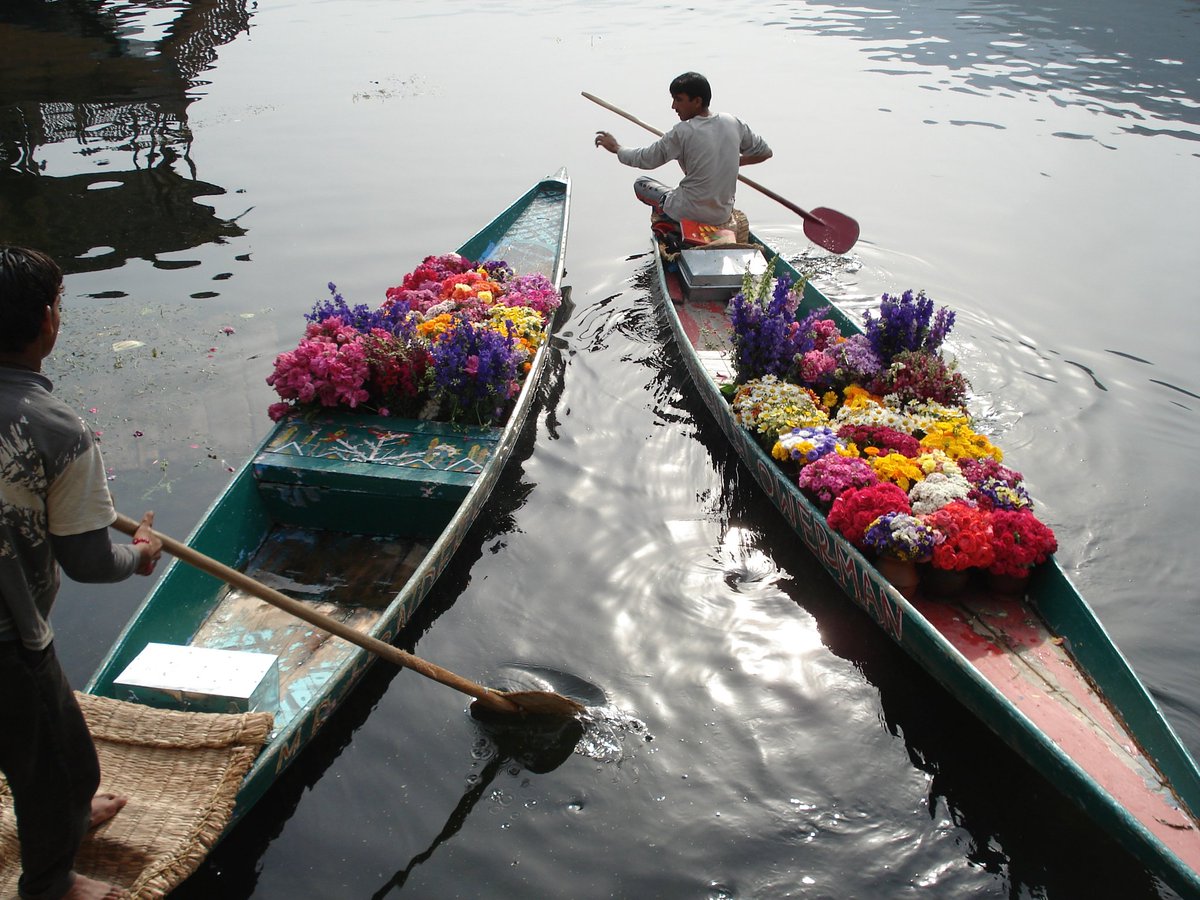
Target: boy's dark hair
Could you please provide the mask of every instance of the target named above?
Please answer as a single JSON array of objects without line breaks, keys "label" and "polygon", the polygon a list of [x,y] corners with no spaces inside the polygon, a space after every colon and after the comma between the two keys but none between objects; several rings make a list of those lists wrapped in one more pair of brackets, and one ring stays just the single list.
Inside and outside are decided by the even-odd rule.
[{"label": "boy's dark hair", "polygon": [[17,247],[0,246],[0,352],[19,352],[25,349],[37,338],[45,318],[45,308],[54,304],[63,280],[62,270],[52,258],[40,251]]},{"label": "boy's dark hair", "polygon": [[708,80],[701,74],[694,72],[687,72],[673,79],[669,88],[671,95],[682,94],[694,99],[698,98],[702,100],[704,106],[708,107],[711,103],[712,91]]}]

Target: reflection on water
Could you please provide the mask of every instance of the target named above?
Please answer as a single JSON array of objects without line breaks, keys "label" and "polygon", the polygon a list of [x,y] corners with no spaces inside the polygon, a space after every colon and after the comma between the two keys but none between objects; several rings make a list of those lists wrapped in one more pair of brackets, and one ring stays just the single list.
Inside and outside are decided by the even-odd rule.
[{"label": "reflection on water", "polygon": [[[4,241],[38,247],[53,255],[68,273],[115,268],[134,258],[154,260],[156,256],[244,235],[236,220],[220,219],[197,199],[225,193],[221,187],[198,181],[187,109],[204,86],[203,75],[215,62],[218,49],[250,29],[246,0],[203,0],[196,2],[145,5],[117,3],[15,3],[0,9],[0,228]],[[41,59],[55,60],[53,65],[35,65]]]},{"label": "reflection on water", "polygon": [[[1200,106],[1193,97],[1200,63],[1196,55],[1192,30],[1200,14],[1194,4],[1183,3],[1150,19],[1131,14],[1128,4],[1106,0],[1083,3],[1079,0],[1057,5],[993,2],[964,5],[910,4],[864,6],[833,1],[816,5],[788,6],[784,27],[839,36],[869,44],[866,54],[873,62],[895,66],[870,70],[884,74],[916,76],[926,89],[979,95],[1045,93],[1062,106],[1080,106],[1094,112],[1129,120],[1120,130],[1137,135],[1164,134],[1200,141]],[[1093,135],[1062,132],[1055,136],[1071,139],[1091,139]],[[954,125],[997,125],[984,121],[951,120]]]}]

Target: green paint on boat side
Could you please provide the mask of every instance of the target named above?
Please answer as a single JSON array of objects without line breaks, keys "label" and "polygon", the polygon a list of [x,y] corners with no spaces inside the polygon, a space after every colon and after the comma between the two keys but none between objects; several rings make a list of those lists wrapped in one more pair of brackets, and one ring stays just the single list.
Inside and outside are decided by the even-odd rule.
[{"label": "green paint on boat side", "polygon": [[[917,607],[886,581],[862,554],[828,526],[823,514],[735,419],[712,374],[713,360],[702,360],[689,341],[660,261],[657,266],[661,304],[699,395],[760,486],[788,522],[852,600],[863,609],[922,666],[1005,741],[1175,889],[1189,895],[1200,889],[1200,874],[1124,808],[1094,778],[1043,732],[930,623]],[[1147,787],[1178,809],[1180,804],[1195,817],[1200,805],[1200,771],[1144,687],[1054,558],[1033,573],[1029,601],[1051,632],[1060,636],[1080,672],[1160,774],[1146,772]],[[800,308],[803,314],[826,306],[844,335],[863,330],[810,283],[805,288]],[[799,280],[799,272],[780,258],[775,272]],[[751,241],[768,246],[752,233]],[[1195,834],[1194,820],[1185,830]]]},{"label": "green paint on boat side", "polygon": [[[485,504],[529,416],[546,363],[557,316],[535,356],[506,424],[497,428],[400,419],[336,411],[281,421],[203,516],[186,543],[210,557],[240,570],[249,567],[260,580],[267,574],[256,568],[282,535],[304,552],[305,535],[357,535],[367,542],[370,561],[399,541],[412,548],[403,581],[395,584],[385,602],[366,601],[362,615],[375,618],[367,633],[386,642],[395,638],[432,587]],[[84,688],[100,696],[123,697],[114,680],[149,641],[188,644],[200,634],[223,645],[259,649],[271,641],[283,641],[285,652],[303,648],[291,630],[209,619],[218,603],[229,604],[225,586],[209,575],[173,560]],[[375,659],[357,646],[329,637],[319,661],[287,667],[290,676],[276,716],[275,731],[242,785],[232,823],[238,821],[312,738]],[[541,272],[568,297],[562,282],[570,203],[570,184],[565,169],[538,183],[457,251],[476,260],[504,259],[519,273]],[[320,586],[294,585],[279,588],[305,601]],[[348,567],[331,558],[327,577],[337,580]]]}]

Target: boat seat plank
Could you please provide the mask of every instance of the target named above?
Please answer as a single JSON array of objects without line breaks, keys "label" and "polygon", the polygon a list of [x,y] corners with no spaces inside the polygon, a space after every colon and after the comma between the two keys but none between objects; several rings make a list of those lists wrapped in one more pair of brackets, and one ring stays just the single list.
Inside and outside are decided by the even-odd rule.
[{"label": "boat seat plank", "polygon": [[340,527],[357,532],[384,535],[408,535],[419,538],[437,536],[452,517],[493,454],[503,429],[345,413],[333,413],[310,420],[299,416],[283,421],[253,460],[253,470],[263,504],[277,520],[315,528]]}]

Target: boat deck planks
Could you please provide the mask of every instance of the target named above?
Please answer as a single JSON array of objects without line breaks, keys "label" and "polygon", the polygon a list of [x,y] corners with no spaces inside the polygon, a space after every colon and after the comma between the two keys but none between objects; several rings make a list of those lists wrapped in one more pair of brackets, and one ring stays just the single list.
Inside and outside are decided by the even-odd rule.
[{"label": "boat deck planks", "polygon": [[[1150,824],[1150,829],[1174,853],[1194,867],[1200,867],[1200,851],[1195,828],[1155,765],[1132,740],[1129,732],[1071,660],[1063,644],[1019,599],[992,596],[950,602],[942,600],[914,601],[919,611],[959,651],[1024,715],[1099,782],[1108,786],[1117,801],[1140,821]],[[1134,789],[1141,784],[1151,790]]]},{"label": "boat deck planks", "polygon": [[[405,584],[429,551],[428,545],[416,541],[332,532],[288,526],[275,526],[245,568],[247,575],[313,607],[317,611],[368,634],[395,596],[395,586]],[[312,678],[321,678],[359,650],[354,645],[333,636],[237,588],[226,586],[213,610],[192,639],[192,645],[278,655],[281,705],[276,718],[276,729],[283,727],[313,693]]]}]

